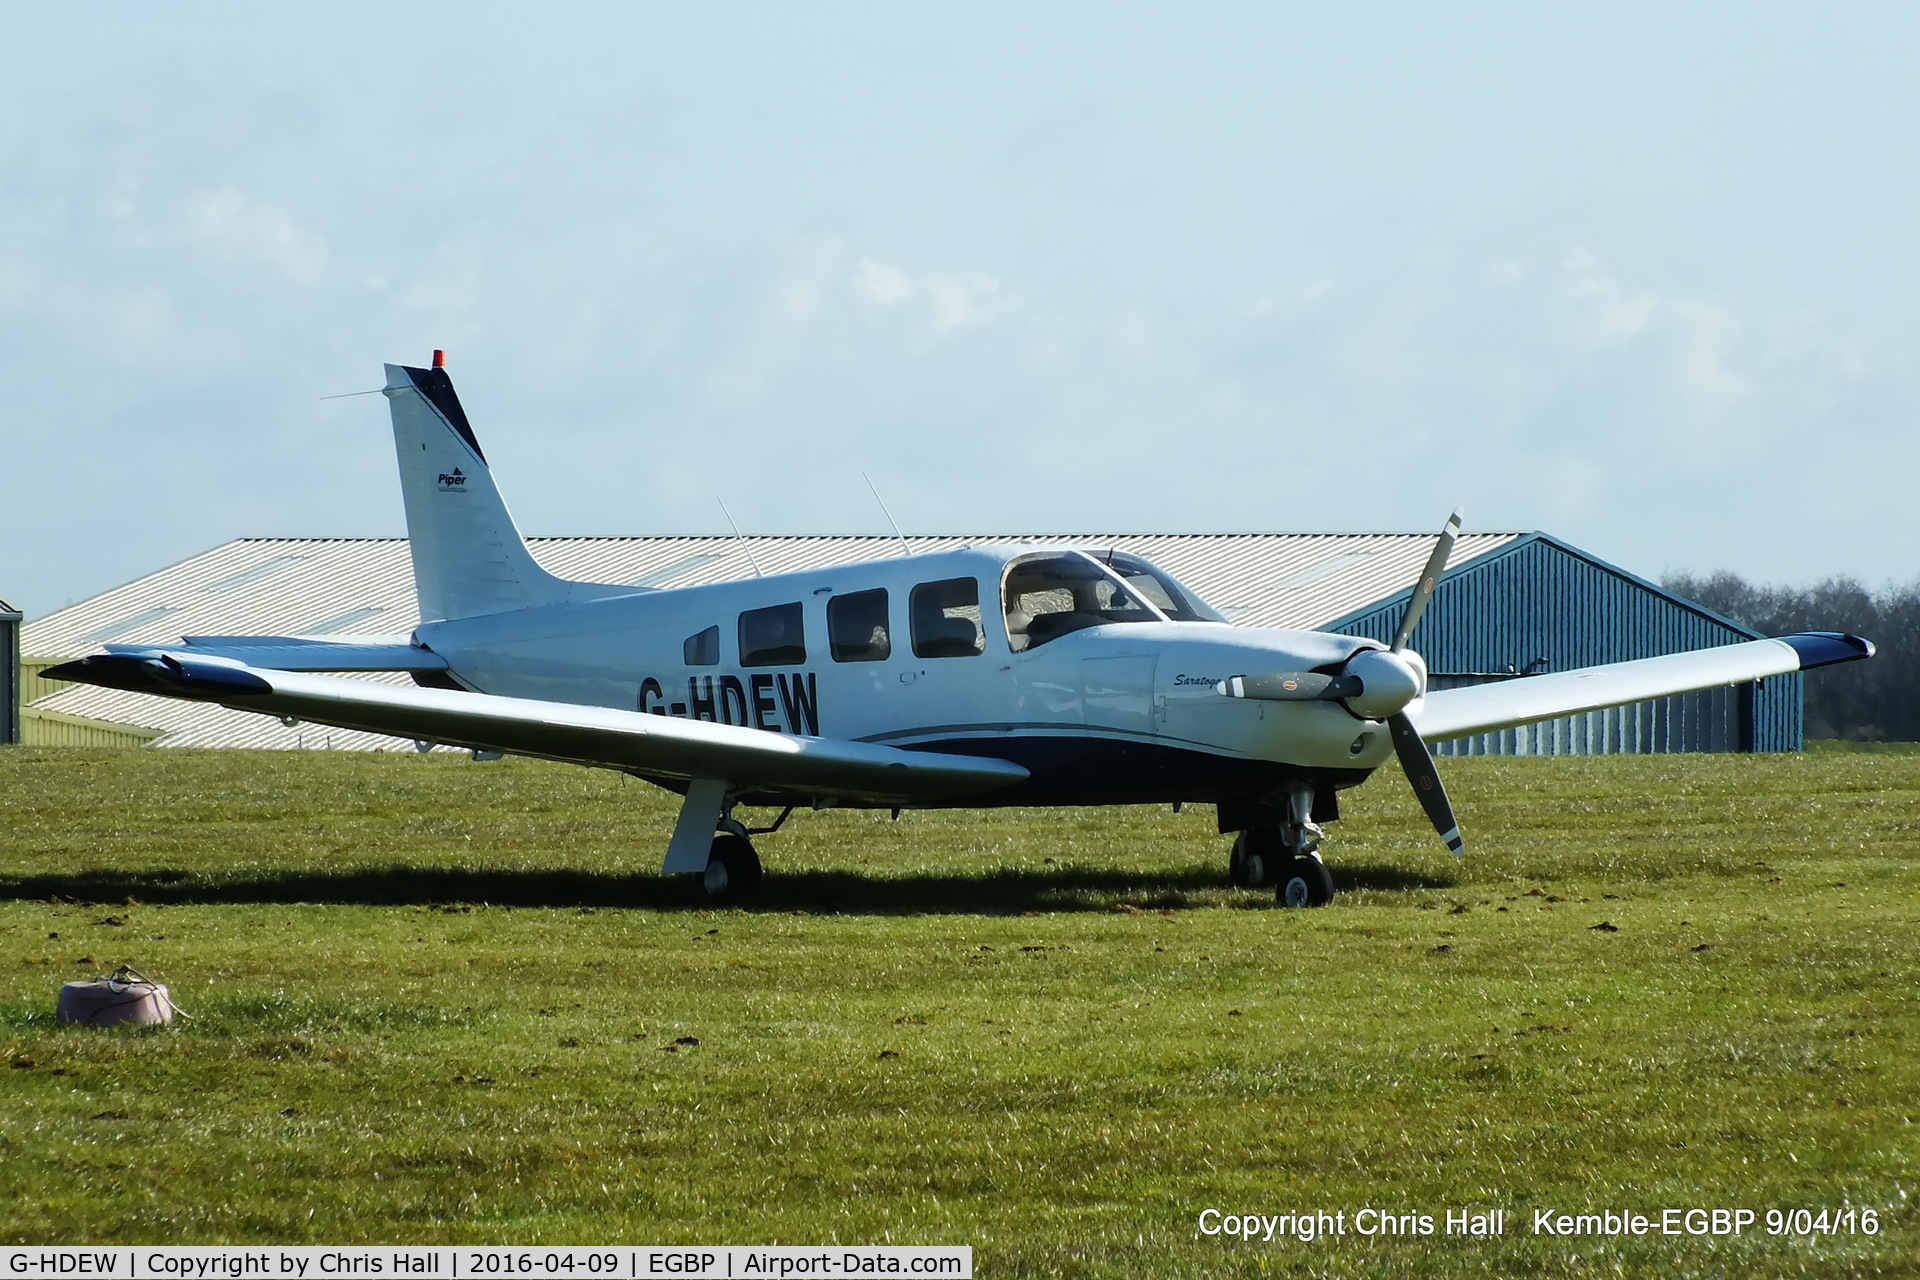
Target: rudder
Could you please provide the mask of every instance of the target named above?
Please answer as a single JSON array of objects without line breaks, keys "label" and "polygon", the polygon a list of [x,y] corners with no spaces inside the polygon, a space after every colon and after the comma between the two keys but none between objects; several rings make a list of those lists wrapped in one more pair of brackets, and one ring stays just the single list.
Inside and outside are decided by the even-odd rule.
[{"label": "rudder", "polygon": [[446,372],[437,362],[431,369],[386,365],[386,396],[390,406],[421,621],[441,621],[563,602],[571,597],[573,584],[547,573],[531,556],[496,486],[487,463]]}]

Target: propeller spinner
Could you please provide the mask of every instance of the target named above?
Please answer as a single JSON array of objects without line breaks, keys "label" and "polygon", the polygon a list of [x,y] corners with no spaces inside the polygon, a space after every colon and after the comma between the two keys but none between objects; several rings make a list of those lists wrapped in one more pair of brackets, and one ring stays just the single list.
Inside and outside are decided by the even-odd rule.
[{"label": "propeller spinner", "polygon": [[1449,517],[1416,584],[1388,649],[1365,649],[1353,655],[1338,674],[1303,672],[1235,676],[1216,685],[1217,691],[1228,696],[1274,701],[1340,701],[1357,715],[1386,722],[1400,763],[1430,821],[1455,857],[1463,856],[1464,843],[1431,754],[1404,708],[1425,691],[1425,666],[1407,645],[1444,572],[1463,520],[1458,508]]}]

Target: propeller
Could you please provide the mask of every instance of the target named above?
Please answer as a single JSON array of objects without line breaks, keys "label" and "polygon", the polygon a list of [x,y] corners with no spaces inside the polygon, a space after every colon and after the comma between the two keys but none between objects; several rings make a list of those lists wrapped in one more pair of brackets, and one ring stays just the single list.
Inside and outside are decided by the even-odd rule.
[{"label": "propeller", "polygon": [[1299,701],[1334,700],[1357,696],[1363,692],[1363,684],[1358,676],[1348,674],[1332,675],[1316,672],[1236,676],[1217,683],[1216,689],[1227,696],[1270,701]]},{"label": "propeller", "polygon": [[1394,713],[1387,722],[1397,756],[1426,814],[1443,841],[1456,858],[1463,856],[1464,844],[1449,801],[1430,752],[1405,711]]},{"label": "propeller", "polygon": [[1425,671],[1416,652],[1410,661],[1400,655],[1410,652],[1408,642],[1427,607],[1444,572],[1463,522],[1458,508],[1449,517],[1413,590],[1388,650],[1364,649],[1351,656],[1339,674],[1304,672],[1234,676],[1215,685],[1218,692],[1228,696],[1273,701],[1341,701],[1358,716],[1386,720],[1396,754],[1429,820],[1455,857],[1463,856],[1464,844],[1449,801],[1430,752],[1404,708],[1424,691]]},{"label": "propeller", "polygon": [[[1430,752],[1410,718],[1402,708],[1386,719],[1399,761],[1432,825],[1455,857],[1463,857],[1464,843],[1449,801]],[[1462,524],[1463,512],[1457,507],[1451,514],[1441,532],[1391,641],[1390,652],[1396,655],[1408,649],[1408,641],[1428,605],[1449,558]]]},{"label": "propeller", "polygon": [[1443,573],[1462,525],[1463,512],[1457,507],[1451,514],[1438,537],[1435,547],[1409,600],[1407,608],[1392,638],[1390,650],[1396,653],[1406,650],[1410,637],[1431,599],[1438,581]]}]

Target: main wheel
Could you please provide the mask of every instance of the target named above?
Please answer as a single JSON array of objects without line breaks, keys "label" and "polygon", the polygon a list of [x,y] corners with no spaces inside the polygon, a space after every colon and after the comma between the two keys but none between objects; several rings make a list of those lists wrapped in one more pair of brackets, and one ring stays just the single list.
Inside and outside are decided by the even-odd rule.
[{"label": "main wheel", "polygon": [[1289,861],[1279,875],[1276,896],[1282,907],[1297,908],[1325,906],[1332,901],[1335,891],[1331,876],[1324,864],[1313,855],[1299,855]]},{"label": "main wheel", "polygon": [[701,878],[703,892],[709,901],[719,903],[740,901],[751,895],[762,879],[762,868],[756,852],[746,838],[725,832],[716,836],[710,849],[709,861]]},{"label": "main wheel", "polygon": [[1232,883],[1238,888],[1258,888],[1273,884],[1276,871],[1286,861],[1278,830],[1270,827],[1256,827],[1244,830],[1238,834],[1233,845],[1229,863],[1229,873]]}]

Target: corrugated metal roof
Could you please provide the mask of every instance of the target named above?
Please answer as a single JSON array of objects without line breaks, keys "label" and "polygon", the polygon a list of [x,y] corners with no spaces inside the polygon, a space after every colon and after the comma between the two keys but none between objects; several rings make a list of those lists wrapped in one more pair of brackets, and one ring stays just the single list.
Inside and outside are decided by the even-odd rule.
[{"label": "corrugated metal roof", "polygon": [[[23,625],[22,652],[37,656],[79,656],[101,643],[170,643],[187,634],[295,634],[327,632],[406,634],[419,622],[406,539],[249,539],[240,539]],[[1071,534],[1052,536],[917,537],[907,540],[916,552],[967,546],[1014,546],[1029,542],[1116,548],[1145,556],[1171,571],[1239,624],[1311,629],[1405,588],[1415,579],[1434,543],[1430,534]],[[533,554],[547,569],[565,578],[662,587],[685,586],[751,577],[753,570],[736,539],[715,537],[547,537],[528,540]],[[886,558],[900,551],[893,538],[781,536],[749,540],[763,571],[776,573]],[[1452,561],[1457,566],[1513,542],[1517,533],[1470,533],[1461,536]]]},{"label": "corrugated metal roof", "polygon": [[[407,541],[402,538],[345,539],[239,539],[31,622],[21,628],[22,653],[42,657],[77,657],[106,642],[172,644],[187,634],[408,633],[419,623]],[[1075,545],[1130,551],[1162,565],[1238,624],[1313,629],[1405,588],[1416,578],[1433,546],[1433,534],[1096,534],[911,537],[914,552],[970,546]],[[654,587],[678,587],[751,577],[753,570],[738,540],[725,536],[676,537],[541,537],[527,540],[536,560],[560,577]],[[118,691],[74,687],[37,703],[50,710],[167,730],[160,745],[313,747],[314,729],[287,729],[271,718]],[[886,558],[899,553],[899,540],[880,536],[770,536],[748,540],[763,572],[778,573]],[[1452,558],[1456,566],[1497,550],[1525,535],[1503,532],[1462,534]],[[332,729],[333,749],[412,749],[412,743]]]}]

